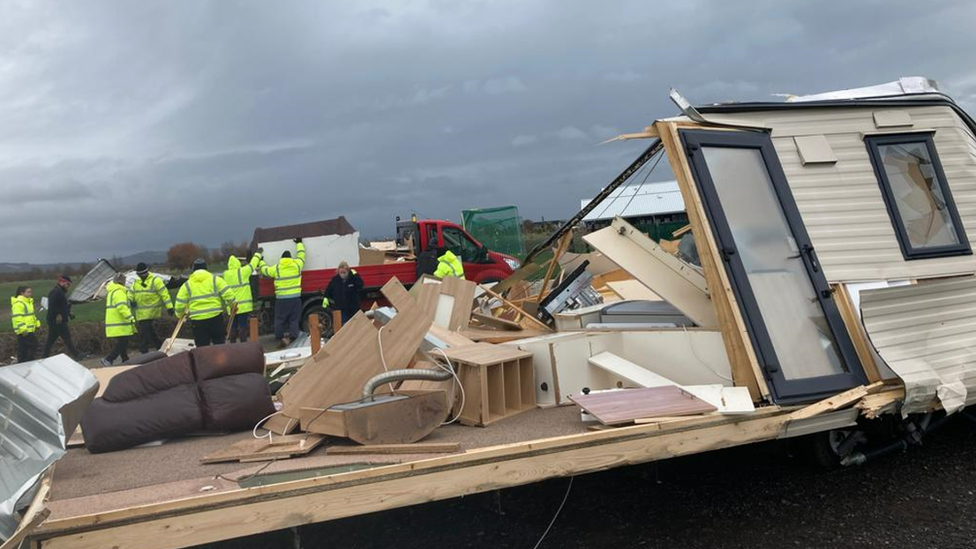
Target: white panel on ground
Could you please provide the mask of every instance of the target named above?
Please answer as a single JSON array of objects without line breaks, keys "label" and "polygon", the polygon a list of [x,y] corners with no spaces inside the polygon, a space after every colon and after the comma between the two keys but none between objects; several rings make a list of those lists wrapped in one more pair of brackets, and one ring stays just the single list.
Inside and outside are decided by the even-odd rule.
[{"label": "white panel on ground", "polygon": [[645,368],[609,352],[603,352],[589,358],[589,364],[629,381],[636,387],[655,387],[677,385],[672,381]]},{"label": "white panel on ground", "polygon": [[657,374],[640,365],[622,358],[610,352],[603,352],[589,358],[589,364],[623,378],[631,382],[632,386],[643,387],[679,386],[690,393],[716,407],[719,413],[728,414],[752,413],[755,409],[747,387],[725,387],[719,384],[701,385],[679,385],[672,380]]}]

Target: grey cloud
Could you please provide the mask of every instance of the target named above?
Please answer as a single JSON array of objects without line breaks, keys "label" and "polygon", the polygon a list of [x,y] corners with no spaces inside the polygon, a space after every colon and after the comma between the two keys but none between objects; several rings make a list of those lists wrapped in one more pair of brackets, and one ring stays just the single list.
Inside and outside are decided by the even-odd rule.
[{"label": "grey cloud", "polygon": [[[8,261],[63,261],[163,248],[183,239],[209,244],[249,238],[253,228],[344,215],[367,237],[391,235],[394,217],[412,212],[457,220],[463,208],[516,204],[525,218],[565,218],[629,163],[645,143],[596,144],[620,132],[639,131],[654,119],[675,114],[666,92],[673,85],[695,102],[770,99],[773,93],[807,93],[879,83],[914,73],[940,79],[966,108],[976,111],[976,75],[970,59],[976,40],[969,26],[976,14],[974,2],[939,0],[927,3],[867,1],[841,4],[763,0],[746,4],[711,1],[671,2],[567,3],[554,0],[479,2],[369,2],[337,3],[296,0],[286,8],[259,0],[189,2],[98,0],[82,4],[44,1],[4,4],[0,11],[0,255]],[[663,163],[651,180],[670,178]],[[43,198],[13,203],[13,195]]]}]

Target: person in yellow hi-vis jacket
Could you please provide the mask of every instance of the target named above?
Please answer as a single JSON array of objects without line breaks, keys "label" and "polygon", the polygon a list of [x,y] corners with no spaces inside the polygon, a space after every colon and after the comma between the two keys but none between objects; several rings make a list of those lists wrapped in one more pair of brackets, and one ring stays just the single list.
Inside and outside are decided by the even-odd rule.
[{"label": "person in yellow hi-vis jacket", "polygon": [[195,260],[192,266],[193,272],[178,292],[175,303],[176,316],[182,316],[185,310],[192,324],[192,331],[196,347],[201,347],[213,344],[224,344],[226,337],[223,313],[235,304],[233,293],[224,279],[208,271],[206,262],[202,258]]},{"label": "person in yellow hi-vis jacket", "polygon": [[262,255],[258,252],[253,255],[247,263],[243,264],[238,257],[231,255],[227,261],[227,267],[222,276],[233,294],[237,307],[229,333],[231,343],[238,341],[247,341],[249,319],[254,308],[250,279],[260,265]]},{"label": "person in yellow hi-vis jacket", "polygon": [[136,333],[136,321],[130,306],[130,295],[125,286],[125,277],[124,273],[118,273],[106,288],[105,331],[106,335],[114,344],[112,351],[101,362],[103,366],[109,366],[119,357],[123,363],[129,360],[128,351],[129,338]]},{"label": "person in yellow hi-vis jacket", "polygon": [[160,350],[162,342],[154,327],[154,321],[160,318],[164,309],[173,317],[173,304],[169,293],[161,278],[150,272],[146,263],[140,262],[136,267],[137,278],[133,283],[131,289],[135,317],[140,337],[139,348],[141,353],[146,353],[150,350]]},{"label": "person in yellow hi-vis jacket", "polygon": [[40,326],[40,322],[37,318],[34,307],[32,288],[25,286],[19,286],[16,290],[16,295],[11,298],[12,320],[14,332],[17,338],[17,363],[34,361],[38,345],[36,333]]},{"label": "person in yellow hi-vis jacket", "polygon": [[[292,258],[290,250],[283,252],[278,264],[269,267],[262,260],[260,270],[261,275],[274,279],[275,293],[275,309],[274,328],[275,336],[281,343],[282,348],[299,336],[299,325],[301,314],[302,272],[305,261],[305,248],[301,238],[295,238],[296,250],[296,257]],[[288,326],[289,338],[284,338],[284,327]]]}]

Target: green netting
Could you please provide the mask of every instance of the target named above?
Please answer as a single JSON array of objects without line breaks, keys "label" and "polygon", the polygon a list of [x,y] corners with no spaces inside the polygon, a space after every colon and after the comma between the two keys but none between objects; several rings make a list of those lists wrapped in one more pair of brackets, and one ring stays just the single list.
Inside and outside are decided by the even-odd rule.
[{"label": "green netting", "polygon": [[462,225],[472,236],[490,249],[518,257],[522,256],[524,252],[521,227],[521,222],[516,205],[507,207],[487,208],[467,210],[462,210]]}]

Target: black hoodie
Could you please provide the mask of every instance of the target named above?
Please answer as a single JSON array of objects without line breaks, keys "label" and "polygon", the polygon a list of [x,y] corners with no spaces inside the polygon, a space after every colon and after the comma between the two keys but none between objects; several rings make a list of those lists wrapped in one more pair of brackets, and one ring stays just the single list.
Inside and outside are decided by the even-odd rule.
[{"label": "black hoodie", "polygon": [[57,316],[61,314],[62,320],[61,324],[67,324],[70,312],[70,304],[67,297],[67,293],[61,285],[56,284],[48,295],[48,307],[47,318],[49,325],[53,325],[57,323]]}]

